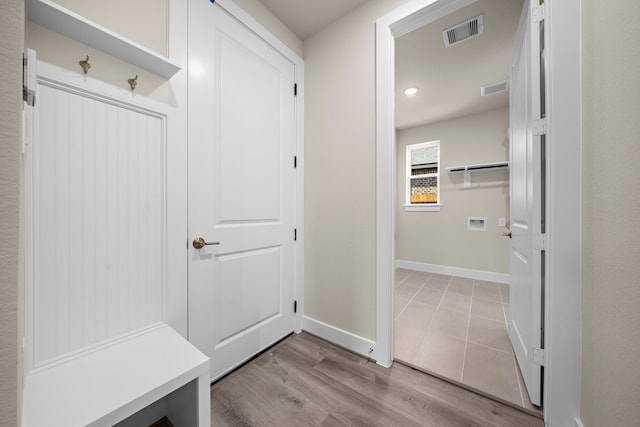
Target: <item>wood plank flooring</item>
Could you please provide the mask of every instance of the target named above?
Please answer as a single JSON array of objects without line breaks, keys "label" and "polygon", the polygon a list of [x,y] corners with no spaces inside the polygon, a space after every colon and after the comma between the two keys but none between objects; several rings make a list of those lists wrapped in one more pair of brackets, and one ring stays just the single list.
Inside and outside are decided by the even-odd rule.
[{"label": "wood plank flooring", "polygon": [[305,332],[289,337],[246,365],[212,385],[212,425],[216,427],[229,426],[482,426],[544,426],[541,419],[398,363],[387,369]]}]

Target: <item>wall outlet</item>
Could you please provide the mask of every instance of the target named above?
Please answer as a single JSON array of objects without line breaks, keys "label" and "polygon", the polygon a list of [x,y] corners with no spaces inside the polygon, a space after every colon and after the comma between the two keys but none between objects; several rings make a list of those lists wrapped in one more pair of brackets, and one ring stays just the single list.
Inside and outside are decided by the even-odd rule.
[{"label": "wall outlet", "polygon": [[468,217],[467,222],[467,229],[471,231],[486,231],[486,217]]},{"label": "wall outlet", "polygon": [[501,227],[505,227],[506,225],[506,218],[498,218],[498,226]]}]

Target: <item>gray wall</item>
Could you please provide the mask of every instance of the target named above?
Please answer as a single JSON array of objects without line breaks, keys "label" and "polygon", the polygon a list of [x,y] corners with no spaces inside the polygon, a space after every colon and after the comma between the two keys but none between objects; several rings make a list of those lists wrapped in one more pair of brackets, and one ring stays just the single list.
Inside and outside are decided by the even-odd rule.
[{"label": "gray wall", "polygon": [[235,3],[242,8],[263,26],[267,29],[299,56],[303,58],[303,42],[287,27],[280,21],[257,0],[234,0]]},{"label": "gray wall", "polygon": [[630,0],[611,2],[583,0],[582,21],[583,30],[582,87],[583,94],[582,111],[582,181],[583,261],[582,282],[582,403],[583,419],[586,427],[637,425],[640,418],[640,358],[640,234],[638,223],[640,208],[640,175],[636,172],[640,159],[640,51],[639,36],[640,3]]},{"label": "gray wall", "polygon": [[305,315],[365,338],[375,340],[375,241],[375,146],[375,20],[405,3],[405,0],[370,0],[304,41],[305,69]]},{"label": "gray wall", "polygon": [[168,33],[167,28],[168,0],[137,0],[133,2],[128,0],[111,0],[107,2],[80,0],[54,0],[55,3],[115,32],[131,40],[135,41],[141,45],[163,56],[168,56]]},{"label": "gray wall", "polygon": [[[446,168],[455,166],[508,161],[509,142],[507,137],[509,108],[503,108],[483,113],[397,131],[397,148],[398,204],[396,224],[396,259],[400,260],[505,274],[509,274],[509,240],[501,235],[505,228],[498,227],[498,218],[509,218],[509,170],[476,172],[471,175],[471,188],[464,188],[463,174],[448,174]],[[442,208],[441,212],[408,212],[404,210],[406,187],[406,146],[440,139],[440,192]],[[479,232],[467,230],[467,217],[487,217],[487,231]]]},{"label": "gray wall", "polygon": [[22,356],[19,336],[21,336],[21,300],[22,294],[21,255],[21,175],[22,113],[22,54],[24,47],[24,5],[22,0],[4,0],[0,9],[0,67],[1,71],[0,88],[0,259],[0,425],[5,426],[17,425],[19,417],[19,405],[22,388]]}]

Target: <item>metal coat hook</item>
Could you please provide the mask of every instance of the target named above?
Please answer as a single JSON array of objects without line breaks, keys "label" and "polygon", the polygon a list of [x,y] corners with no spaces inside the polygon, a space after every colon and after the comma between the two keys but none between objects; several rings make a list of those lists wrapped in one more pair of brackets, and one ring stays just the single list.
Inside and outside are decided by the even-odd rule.
[{"label": "metal coat hook", "polygon": [[138,74],[137,76],[136,74],[135,78],[128,79],[128,82],[130,86],[132,91],[134,91],[137,85]]},{"label": "metal coat hook", "polygon": [[89,69],[91,68],[91,64],[89,62],[89,55],[86,55],[86,59],[84,60],[79,61],[79,64],[82,68],[84,72],[84,74],[87,74]]}]

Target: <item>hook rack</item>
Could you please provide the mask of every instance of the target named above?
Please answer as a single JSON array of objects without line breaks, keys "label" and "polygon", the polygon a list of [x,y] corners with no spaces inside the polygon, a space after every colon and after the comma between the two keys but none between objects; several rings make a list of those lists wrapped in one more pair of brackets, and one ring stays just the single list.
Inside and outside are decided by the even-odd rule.
[{"label": "hook rack", "polygon": [[89,62],[89,55],[86,55],[86,59],[84,60],[79,61],[79,64],[82,68],[84,72],[84,74],[87,74],[89,69],[91,68],[91,64]]}]

